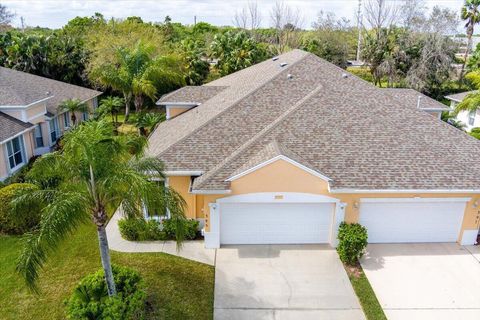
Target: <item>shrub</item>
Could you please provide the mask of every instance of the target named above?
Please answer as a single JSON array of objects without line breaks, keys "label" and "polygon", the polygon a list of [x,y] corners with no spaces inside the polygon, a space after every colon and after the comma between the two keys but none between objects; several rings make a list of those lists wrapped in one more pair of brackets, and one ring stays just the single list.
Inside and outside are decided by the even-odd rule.
[{"label": "shrub", "polygon": [[350,224],[343,222],[339,226],[338,237],[339,243],[337,249],[341,260],[345,263],[351,265],[355,265],[358,261],[363,255],[366,247],[368,243],[367,240],[368,240],[367,229],[361,225],[356,223]]},{"label": "shrub", "polygon": [[75,289],[71,297],[66,301],[67,315],[67,319],[104,320],[137,320],[145,318],[146,293],[142,279],[138,272],[124,267],[112,265],[112,269],[117,291],[117,295],[113,297],[108,296],[103,269],[89,275],[82,279]]},{"label": "shrub", "polygon": [[[199,227],[199,223],[196,219],[190,219],[185,222],[185,239],[190,240],[194,240],[197,236]],[[163,221],[163,229],[169,238],[175,239],[176,237],[176,224],[174,220],[170,219],[166,219],[164,220]]]},{"label": "shrub", "polygon": [[121,219],[118,223],[121,234],[124,239],[132,241],[162,240],[166,240],[168,235],[163,231],[161,223],[155,220],[148,220],[136,218],[128,218],[126,219]]},{"label": "shrub", "polygon": [[33,204],[16,209],[18,210],[13,210],[11,203],[12,201],[19,193],[37,189],[36,185],[24,183],[13,183],[0,189],[0,215],[0,233],[13,234],[22,234],[30,230],[38,224],[40,220],[40,203]]}]

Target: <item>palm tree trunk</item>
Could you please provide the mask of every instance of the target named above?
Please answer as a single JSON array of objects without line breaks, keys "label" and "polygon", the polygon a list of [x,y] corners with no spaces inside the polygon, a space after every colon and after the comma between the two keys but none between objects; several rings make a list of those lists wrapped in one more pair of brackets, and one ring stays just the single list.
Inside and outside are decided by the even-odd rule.
[{"label": "palm tree trunk", "polygon": [[106,231],[104,225],[97,227],[97,231],[98,235],[101,260],[104,272],[107,286],[108,296],[112,296],[116,295],[116,289],[112,270],[108,243]]},{"label": "palm tree trunk", "polygon": [[469,52],[472,45],[472,41],[473,31],[474,33],[473,25],[469,25],[467,29],[467,47],[464,55],[464,59],[461,70],[460,74],[459,81],[462,82],[464,75],[465,68]]},{"label": "palm tree trunk", "polygon": [[75,126],[76,124],[76,116],[74,111],[71,112],[71,117],[72,125]]},{"label": "palm tree trunk", "polygon": [[125,109],[125,122],[127,122],[129,118],[130,112],[130,98],[131,98],[130,94],[126,93],[124,93]]}]

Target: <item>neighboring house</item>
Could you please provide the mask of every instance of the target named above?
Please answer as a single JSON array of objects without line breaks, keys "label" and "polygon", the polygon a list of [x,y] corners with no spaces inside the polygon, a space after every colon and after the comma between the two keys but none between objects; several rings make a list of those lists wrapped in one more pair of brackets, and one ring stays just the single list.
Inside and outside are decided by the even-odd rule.
[{"label": "neighboring house", "polygon": [[[480,127],[480,110],[475,111],[477,112],[473,112],[463,111],[458,113],[456,119],[466,125],[466,130],[471,132],[471,128]],[[449,95],[444,98],[450,100],[451,111],[455,110],[456,106],[461,102],[462,102],[465,97],[471,93],[473,93],[476,91],[467,91],[469,92],[464,92],[456,94]]]},{"label": "neighboring house", "polygon": [[[50,151],[60,137],[71,125],[71,115],[67,112],[58,112],[58,106],[66,99],[78,99],[88,104],[92,113],[97,106],[97,98],[101,92],[7,68],[0,67],[0,182],[14,173],[27,163],[30,158],[35,155],[40,155]],[[78,122],[88,119],[89,113],[77,114]]]},{"label": "neighboring house", "polygon": [[170,118],[158,126],[149,139],[148,155],[157,157],[165,163],[167,179],[165,183],[180,193],[188,204],[187,217],[201,220],[207,248],[231,244],[279,244],[326,243],[336,246],[336,231],[341,221],[358,222],[367,227],[370,243],[409,242],[456,242],[473,245],[479,230],[480,170],[480,142],[422,110],[442,107],[421,95],[418,109],[418,92],[380,89],[313,55],[300,50],[293,50],[274,59],[269,60],[201,86],[182,88],[161,98],[158,104],[166,106]]}]

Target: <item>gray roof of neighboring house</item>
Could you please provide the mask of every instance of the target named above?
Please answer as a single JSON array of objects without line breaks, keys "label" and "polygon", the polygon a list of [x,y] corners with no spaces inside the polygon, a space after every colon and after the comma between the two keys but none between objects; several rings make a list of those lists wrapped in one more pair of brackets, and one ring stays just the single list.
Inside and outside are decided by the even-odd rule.
[{"label": "gray roof of neighboring house", "polygon": [[91,99],[100,95],[102,92],[63,82],[7,68],[0,67],[0,105],[27,105],[51,96],[47,101],[47,110],[52,113],[56,114],[59,104],[63,101],[69,99],[77,99],[84,101]]},{"label": "gray roof of neighboring house", "polygon": [[450,108],[444,104],[425,95],[413,89],[405,88],[385,88],[386,91],[394,95],[396,99],[404,100],[407,105],[409,106],[417,108],[417,105],[420,109],[437,111],[445,110],[449,110]]},{"label": "gray roof of neighboring house", "polygon": [[[315,56],[299,50],[294,50],[280,56],[277,61],[269,60],[212,82],[207,85],[228,87],[199,106],[160,124],[151,136],[147,154],[164,160],[167,171],[204,171],[203,175],[194,179],[192,189],[209,191],[228,190],[230,186],[229,177],[272,156],[282,154],[331,179],[331,189],[420,190],[479,189],[480,183],[480,141],[417,108],[408,99],[378,88]],[[280,62],[288,62],[288,66],[280,67]]]},{"label": "gray roof of neighboring house", "polygon": [[197,105],[202,103],[208,100],[226,88],[225,86],[187,86],[179,89],[168,94],[164,95],[157,101],[157,105],[165,105],[170,103],[179,104],[193,104]]},{"label": "gray roof of neighboring house", "polygon": [[33,124],[24,122],[17,119],[5,113],[0,112],[0,142],[10,138],[28,129],[33,127]]},{"label": "gray roof of neighboring house", "polygon": [[445,97],[445,98],[456,102],[460,102],[468,95],[477,91],[475,90],[471,91],[463,92],[446,96]]}]

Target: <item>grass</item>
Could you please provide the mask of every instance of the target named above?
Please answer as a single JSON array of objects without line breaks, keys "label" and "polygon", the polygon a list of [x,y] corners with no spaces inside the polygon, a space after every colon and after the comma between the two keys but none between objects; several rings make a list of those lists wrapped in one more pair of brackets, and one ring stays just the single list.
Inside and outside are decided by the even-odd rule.
[{"label": "grass", "polygon": [[345,267],[353,288],[359,300],[366,317],[369,320],[387,320],[383,310],[360,264],[353,267],[349,266],[345,266]]},{"label": "grass", "polygon": [[[96,233],[93,226],[87,225],[82,227],[66,241],[51,255],[40,276],[39,285],[41,291],[39,295],[32,294],[26,288],[21,278],[15,272],[15,262],[21,249],[22,241],[21,237],[5,236],[0,236],[0,319],[34,319],[38,320],[49,319],[65,319],[64,300],[69,297],[74,287],[82,277],[99,269],[101,265],[98,250]],[[214,267],[162,253],[124,253],[112,252],[112,259],[113,263],[130,267],[141,273],[147,286],[149,310],[149,319],[213,319]]]}]

